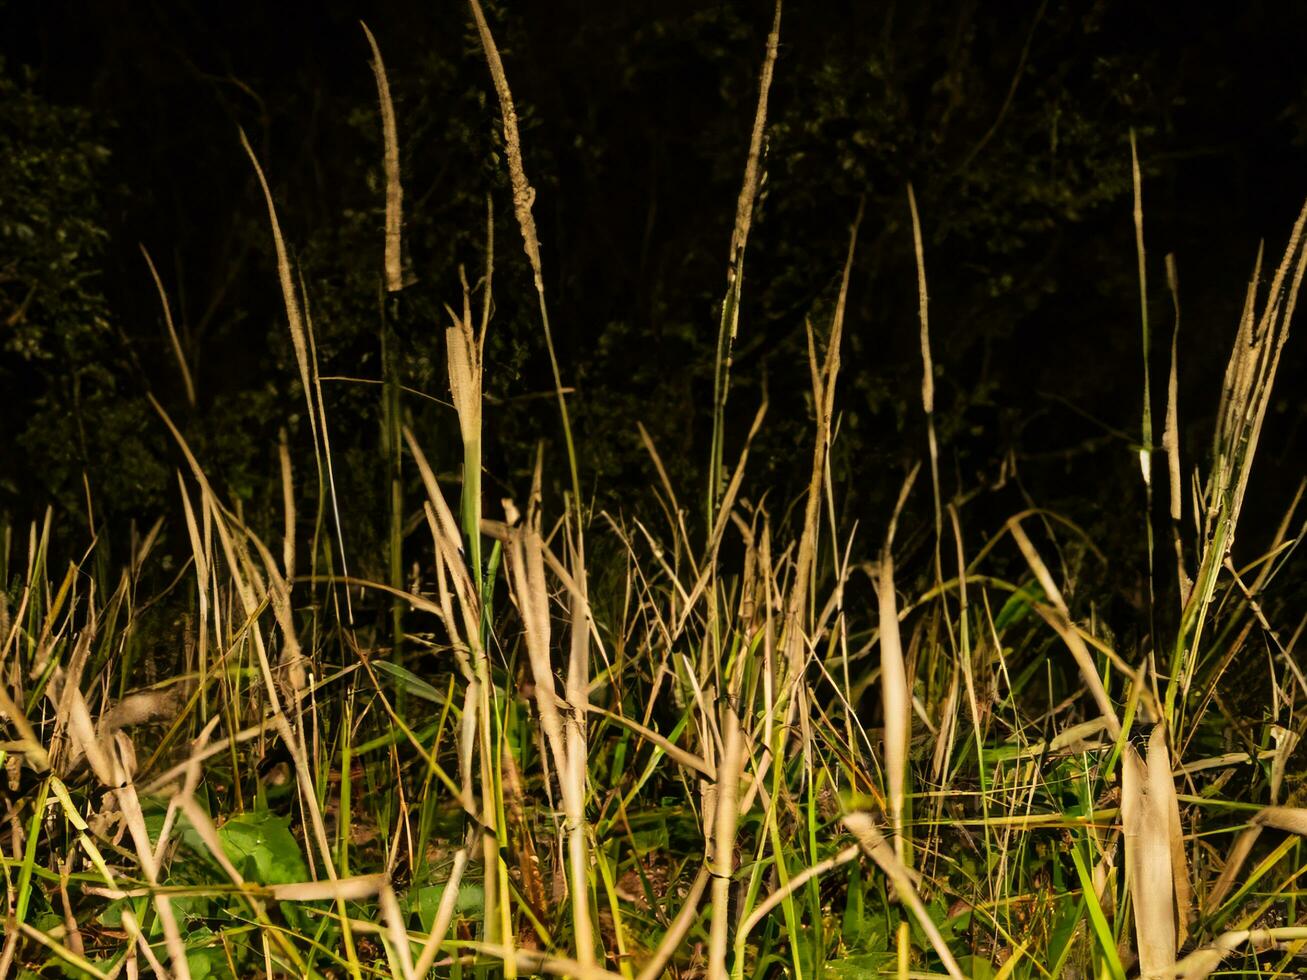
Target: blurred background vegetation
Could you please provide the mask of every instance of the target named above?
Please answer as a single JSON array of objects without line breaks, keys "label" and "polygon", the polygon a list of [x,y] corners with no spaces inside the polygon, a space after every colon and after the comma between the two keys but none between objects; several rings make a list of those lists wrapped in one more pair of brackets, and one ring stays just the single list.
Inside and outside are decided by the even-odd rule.
[{"label": "blurred background vegetation", "polygon": [[[460,305],[459,264],[474,282],[484,266],[486,195],[493,197],[497,300],[487,348],[487,501],[524,496],[537,440],[561,454],[550,381],[502,165],[492,92],[464,6],[423,2],[10,2],[0,9],[0,508],[16,528],[56,505],[70,534],[90,527],[112,540],[175,509],[176,448],[146,399],[153,392],[180,423],[220,490],[259,522],[279,519],[276,446],[285,426],[302,475],[313,459],[259,190],[236,133],[243,126],[268,173],[314,320],[326,396],[348,545],[361,574],[382,579],[388,518],[381,380],[401,382],[403,415],[432,446],[456,444],[443,367],[444,304]],[[766,153],[766,182],[750,247],[730,414],[737,445],[760,399],[771,402],[745,492],[781,512],[803,487],[811,428],[804,317],[824,323],[859,199],[868,209],[852,283],[833,470],[845,519],[881,528],[907,462],[922,454],[916,290],[905,185],[915,183],[924,227],[945,493],[986,488],[968,520],[986,531],[1029,500],[1064,511],[1114,553],[1111,597],[1141,617],[1144,567],[1142,497],[1137,458],[1142,365],[1127,134],[1137,131],[1144,170],[1156,395],[1163,391],[1172,317],[1161,257],[1175,252],[1181,283],[1180,408],[1187,462],[1201,458],[1248,274],[1261,237],[1277,255],[1307,188],[1307,67],[1296,46],[1307,31],[1307,8],[1288,4],[1223,5],[1013,2],[999,9],[963,0],[906,4],[795,0],[786,6]],[[770,9],[764,2],[556,2],[490,5],[518,104],[564,381],[571,386],[585,479],[599,507],[630,508],[651,480],[635,423],[648,427],[686,503],[701,497],[710,431],[713,345],[727,253]],[[1303,471],[1306,343],[1291,339],[1254,480],[1246,538],[1283,511]],[[383,319],[381,133],[361,16],[378,36],[396,103],[404,181],[408,288]],[[189,405],[140,244],[158,264],[198,397]],[[453,473],[459,457],[435,450],[433,463]]]}]

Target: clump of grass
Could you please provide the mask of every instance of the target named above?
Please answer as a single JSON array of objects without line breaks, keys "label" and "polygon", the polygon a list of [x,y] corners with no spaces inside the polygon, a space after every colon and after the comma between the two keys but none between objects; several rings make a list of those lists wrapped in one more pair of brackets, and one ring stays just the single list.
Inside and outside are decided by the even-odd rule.
[{"label": "clump of grass", "polygon": [[[392,461],[415,469],[422,497],[399,500],[396,526],[420,529],[388,546],[422,556],[417,586],[350,577],[333,489],[331,450],[308,309],[253,148],[241,137],[264,190],[287,319],[315,446],[316,485],[297,484],[283,439],[281,553],[221,498],[162,405],[159,417],[183,456],[176,523],[188,545],[186,616],[171,676],[142,686],[142,622],[165,606],[141,592],[164,522],[140,539],[117,579],[93,553],[60,567],[49,556],[53,514],[27,534],[26,563],[6,528],[0,577],[22,584],[0,598],[0,714],[6,903],[0,975],[393,977],[557,975],[584,978],[827,976],[1206,976],[1222,966],[1283,972],[1307,943],[1296,891],[1307,816],[1298,785],[1281,799],[1303,729],[1304,676],[1274,628],[1268,587],[1286,570],[1301,487],[1264,556],[1237,569],[1230,550],[1304,267],[1303,212],[1264,300],[1254,275],[1225,378],[1211,457],[1187,507],[1198,531],[1186,549],[1177,402],[1178,288],[1173,262],[1166,267],[1177,307],[1163,440],[1182,614],[1177,635],[1118,650],[1054,554],[1097,554],[1078,527],[1036,507],[1015,515],[973,555],[962,534],[972,489],[945,487],[938,466],[922,220],[909,188],[933,510],[933,560],[921,569],[902,543],[918,470],[908,473],[889,526],[859,533],[839,525],[830,470],[846,302],[863,213],[857,213],[830,322],[806,325],[812,406],[809,483],[792,522],[742,494],[763,403],[744,442],[728,455],[723,419],[780,25],[779,4],[765,50],[721,313],[704,534],[684,507],[647,431],[655,513],[595,513],[580,493],[585,443],[575,440],[549,324],[540,253],[508,76],[483,9],[469,2],[498,100],[511,188],[555,381],[570,492],[551,516],[544,475],[559,463],[538,450],[526,494],[487,515],[483,490],[485,336],[492,323],[493,228],[481,281],[462,286],[442,338],[460,445],[434,448],[389,405]],[[382,119],[386,184],[382,284],[403,292],[398,132],[378,43],[368,31]],[[1259,719],[1231,715],[1228,672],[1254,662],[1264,640],[1276,700]],[[394,629],[356,625],[351,607],[379,599],[398,604]],[[605,535],[615,563],[592,594],[585,542]],[[457,488],[430,465],[436,451],[463,459]],[[1151,400],[1146,387],[1142,457],[1151,494]],[[1137,256],[1146,282],[1141,209],[1136,209]],[[311,535],[300,530],[306,495],[315,509]]]}]

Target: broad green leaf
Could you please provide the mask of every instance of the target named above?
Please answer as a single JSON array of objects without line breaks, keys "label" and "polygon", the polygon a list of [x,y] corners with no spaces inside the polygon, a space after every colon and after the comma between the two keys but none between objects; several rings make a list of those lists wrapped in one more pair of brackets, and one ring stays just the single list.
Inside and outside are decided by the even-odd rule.
[{"label": "broad green leaf", "polygon": [[1023,586],[1011,595],[1001,608],[994,622],[995,631],[1001,633],[1009,627],[1018,623],[1030,615],[1032,602],[1042,602],[1046,597],[1043,589],[1034,581]]},{"label": "broad green leaf", "polygon": [[[473,917],[482,913],[485,905],[485,893],[482,885],[473,883],[460,884],[455,905],[456,916]],[[446,886],[441,884],[419,888],[417,895],[418,914],[424,930],[430,930],[440,904]]]},{"label": "broad green leaf", "polygon": [[402,689],[415,696],[436,704],[444,704],[445,699],[444,694],[409,670],[399,665],[383,660],[371,660],[370,665],[394,678]]},{"label": "broad green leaf", "polygon": [[229,860],[244,874],[251,872],[250,877],[262,884],[276,884],[298,882],[308,879],[307,870],[300,846],[290,831],[286,818],[265,811],[242,814],[228,821],[218,829],[218,837]]}]

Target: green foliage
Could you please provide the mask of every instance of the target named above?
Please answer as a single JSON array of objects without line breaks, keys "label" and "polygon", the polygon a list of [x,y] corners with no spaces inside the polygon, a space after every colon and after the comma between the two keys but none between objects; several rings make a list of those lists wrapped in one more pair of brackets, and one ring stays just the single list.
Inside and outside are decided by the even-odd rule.
[{"label": "green foliage", "polygon": [[[443,884],[418,887],[411,895],[418,917],[423,929],[430,930],[447,887]],[[474,919],[480,917],[485,907],[485,895],[484,888],[478,884],[468,883],[459,886],[454,906],[456,915]]]},{"label": "green foliage", "polygon": [[307,870],[299,843],[290,832],[287,818],[268,812],[253,812],[236,816],[221,825],[217,833],[225,854],[237,869],[249,880],[265,884],[291,883],[307,880]]},{"label": "green foliage", "polygon": [[23,85],[11,79],[0,61],[0,150],[3,154],[0,189],[0,241],[4,242],[1,311],[6,328],[2,350],[31,365],[77,355],[78,348],[109,332],[101,285],[96,280],[106,234],[95,218],[100,210],[100,177],[109,152],[87,109],[49,105],[31,91],[29,78]]},{"label": "green foliage", "polygon": [[85,513],[84,473],[98,498],[146,506],[162,502],[157,492],[165,475],[156,458],[157,445],[137,391],[139,379],[114,325],[114,317],[105,298],[102,265],[108,243],[103,221],[109,129],[84,108],[53,105],[34,93],[30,76],[15,80],[0,61],[0,329],[0,385],[7,391],[0,413],[0,453],[21,466],[8,465],[0,476],[0,489],[9,501],[56,500],[67,513]]}]

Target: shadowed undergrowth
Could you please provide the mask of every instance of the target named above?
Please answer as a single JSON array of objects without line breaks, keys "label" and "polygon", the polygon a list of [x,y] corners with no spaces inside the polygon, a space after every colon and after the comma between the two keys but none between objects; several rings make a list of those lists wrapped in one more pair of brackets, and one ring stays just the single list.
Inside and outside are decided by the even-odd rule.
[{"label": "shadowed undergrowth", "polygon": [[[128,566],[111,570],[97,541],[72,562],[50,554],[53,521],[5,538],[0,620],[0,715],[6,922],[0,976],[563,976],[580,977],[1155,977],[1291,971],[1307,937],[1299,896],[1307,806],[1297,759],[1307,681],[1294,655],[1303,623],[1273,598],[1299,543],[1302,487],[1286,488],[1280,530],[1241,568],[1231,557],[1253,461],[1306,263],[1300,216],[1274,269],[1257,259],[1227,367],[1207,459],[1181,459],[1175,364],[1185,354],[1174,265],[1165,263],[1176,306],[1159,441],[1154,436],[1142,189],[1134,166],[1144,372],[1139,461],[1150,512],[1135,516],[1149,559],[1151,633],[1130,649],[1118,645],[1084,584],[1112,573],[1082,529],[1033,503],[995,529],[967,526],[978,488],[952,486],[935,432],[927,267],[915,196],[906,188],[916,260],[925,444],[918,468],[883,476],[902,490],[888,526],[842,527],[828,457],[837,433],[844,308],[860,227],[878,216],[851,214],[848,256],[826,321],[807,323],[812,439],[793,460],[810,479],[801,501],[777,501],[749,483],[749,443],[766,421],[765,401],[740,445],[726,423],[749,236],[763,174],[767,100],[782,24],[779,4],[764,57],[718,326],[711,449],[701,486],[675,487],[645,430],[653,512],[595,512],[583,494],[586,446],[571,432],[565,373],[553,349],[541,256],[508,77],[478,2],[470,0],[502,120],[503,153],[552,369],[566,458],[537,454],[527,494],[495,504],[483,491],[485,338],[493,324],[494,220],[488,220],[484,269],[449,304],[442,345],[460,446],[432,446],[404,413],[399,382],[386,381],[382,417],[391,508],[386,582],[351,575],[310,310],[254,149],[241,137],[264,190],[316,467],[298,474],[282,441],[283,526],[255,529],[218,494],[162,404],[154,406],[179,451],[178,507],[134,541]],[[385,310],[404,300],[400,135],[380,51],[370,33],[385,146]],[[154,574],[165,525],[190,552],[171,579]],[[180,618],[161,653],[148,628],[169,610]],[[547,470],[565,473],[560,501],[545,494]]]}]

